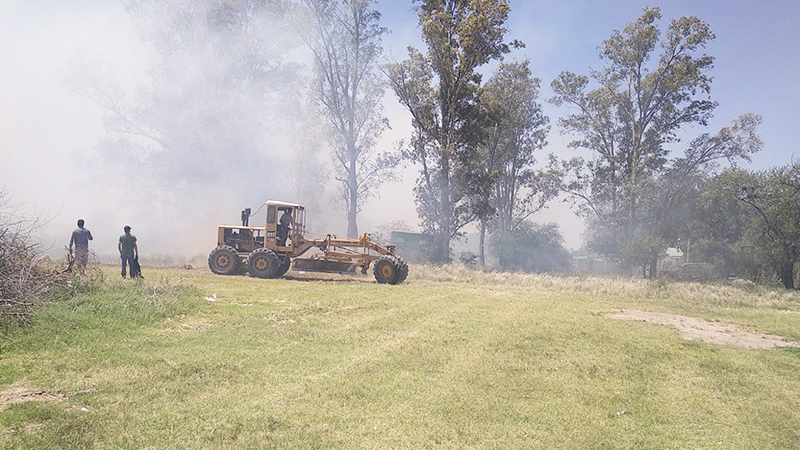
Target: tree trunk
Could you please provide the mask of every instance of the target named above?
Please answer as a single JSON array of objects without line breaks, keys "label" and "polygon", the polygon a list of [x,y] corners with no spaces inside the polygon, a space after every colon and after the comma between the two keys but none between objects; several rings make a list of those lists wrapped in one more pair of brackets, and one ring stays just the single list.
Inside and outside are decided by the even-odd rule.
[{"label": "tree trunk", "polygon": [[486,217],[481,218],[480,231],[479,254],[479,261],[481,267],[485,267],[485,244],[486,222]]},{"label": "tree trunk", "polygon": [[649,274],[649,279],[654,279],[656,278],[658,262],[658,255],[653,255],[655,256],[651,256]]},{"label": "tree trunk", "polygon": [[786,289],[794,289],[794,262],[789,264],[785,264],[780,267],[778,271],[778,275]]},{"label": "tree trunk", "polygon": [[349,200],[347,216],[348,218],[348,226],[347,237],[353,239],[358,237],[357,215],[358,209],[358,190],[355,146],[352,142],[347,144],[350,154],[348,181],[348,190]]},{"label": "tree trunk", "polygon": [[439,241],[436,246],[434,258],[436,263],[446,263],[450,262],[450,250],[449,245],[452,226],[452,211],[450,193],[450,164],[446,151],[442,158],[441,166],[440,183],[441,196],[440,200],[441,212],[441,216],[439,235]]}]

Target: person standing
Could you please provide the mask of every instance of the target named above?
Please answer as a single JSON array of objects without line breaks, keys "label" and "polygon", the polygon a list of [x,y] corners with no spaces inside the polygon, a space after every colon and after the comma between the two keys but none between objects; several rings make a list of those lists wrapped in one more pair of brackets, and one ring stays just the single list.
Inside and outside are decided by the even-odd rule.
[{"label": "person standing", "polygon": [[292,222],[292,209],[288,207],[284,212],[282,216],[280,217],[278,227],[278,245],[285,246],[289,233]]},{"label": "person standing", "polygon": [[75,246],[75,263],[81,275],[83,275],[88,262],[88,241],[93,240],[93,237],[90,231],[83,227],[85,223],[83,219],[78,219],[77,224],[78,228],[73,231],[71,237],[69,244],[69,251],[72,255],[73,245]]},{"label": "person standing", "polygon": [[122,278],[126,278],[126,266],[130,267],[132,259],[138,260],[138,249],[136,237],[130,233],[131,227],[127,225],[124,228],[124,234],[119,237],[118,249],[120,253],[121,261],[121,272]]}]

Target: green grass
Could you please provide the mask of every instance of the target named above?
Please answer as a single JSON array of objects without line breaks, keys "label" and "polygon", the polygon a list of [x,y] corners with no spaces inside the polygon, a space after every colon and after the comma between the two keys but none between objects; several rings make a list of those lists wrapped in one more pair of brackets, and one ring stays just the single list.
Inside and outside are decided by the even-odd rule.
[{"label": "green grass", "polygon": [[[605,314],[623,308],[674,313],[725,321],[800,341],[800,294],[745,285],[710,286],[649,283],[642,281],[484,273],[455,268],[413,267],[407,283],[397,286],[379,285],[370,278],[296,276],[277,280],[214,276],[207,272],[145,268],[146,282],[117,280],[109,267],[103,288],[47,307],[27,329],[5,325],[0,336],[0,390],[26,388],[64,394],[66,400],[13,403],[0,412],[0,440],[3,448],[283,448],[800,448],[800,350],[748,350],[687,341],[666,326],[609,319]],[[216,293],[216,303],[204,298]]]}]

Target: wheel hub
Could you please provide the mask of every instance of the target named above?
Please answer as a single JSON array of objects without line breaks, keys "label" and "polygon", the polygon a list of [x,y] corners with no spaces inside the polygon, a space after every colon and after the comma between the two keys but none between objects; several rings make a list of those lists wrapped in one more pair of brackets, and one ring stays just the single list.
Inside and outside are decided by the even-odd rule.
[{"label": "wheel hub", "polygon": [[267,258],[265,257],[258,257],[254,262],[254,267],[259,271],[266,271],[269,267],[269,262]]}]

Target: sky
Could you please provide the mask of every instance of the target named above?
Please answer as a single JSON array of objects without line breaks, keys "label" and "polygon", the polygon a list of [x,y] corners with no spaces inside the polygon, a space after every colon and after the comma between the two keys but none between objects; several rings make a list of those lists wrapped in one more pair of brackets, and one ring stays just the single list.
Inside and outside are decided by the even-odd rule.
[{"label": "sky", "polygon": [[[99,253],[113,253],[122,226],[130,222],[142,243],[142,254],[158,253],[155,243],[166,251],[182,252],[187,256],[209,251],[214,245],[217,223],[236,223],[240,210],[247,206],[241,198],[230,199],[205,223],[197,223],[187,245],[166,245],[175,234],[168,223],[149,223],[126,206],[125,187],[106,181],[94,183],[90,174],[97,166],[90,152],[103,134],[101,110],[65,87],[59,79],[75,52],[90,49],[117,65],[131,89],[147,80],[147,68],[153,54],[119,2],[108,0],[0,0],[0,119],[0,186],[32,213],[47,218],[41,234],[44,244],[57,249],[66,244],[77,217],[83,217],[96,236],[93,245]],[[672,18],[694,15],[709,23],[716,36],[705,52],[715,57],[711,96],[720,103],[708,127],[695,126],[684,130],[685,142],[704,132],[713,133],[747,111],[761,114],[765,120],[760,130],[765,150],[754,156],[750,170],[788,164],[800,155],[800,127],[796,126],[800,112],[800,2],[789,0],[746,1],[742,0],[598,1],[511,0],[507,39],[521,39],[527,46],[506,56],[506,60],[530,58],[533,75],[541,79],[540,99],[553,127],[539,159],[544,161],[549,152],[565,158],[575,154],[566,145],[571,137],[562,135],[556,123],[559,116],[570,112],[546,103],[552,95],[549,84],[563,70],[583,74],[601,66],[598,47],[616,29],[637,18],[645,5],[661,7],[663,30]],[[370,231],[381,224],[399,220],[413,227],[418,224],[412,191],[417,169],[408,165],[400,182],[383,186],[358,216],[361,231]],[[413,6],[409,1],[381,0],[375,5],[382,14],[382,24],[392,31],[384,39],[386,61],[405,59],[409,44],[424,50]],[[555,221],[560,225],[569,249],[581,247],[582,223],[564,202],[555,202],[534,217],[537,222]],[[410,117],[387,89],[384,106],[391,128],[382,135],[379,145],[387,149],[411,135]],[[319,212],[335,233],[345,234],[343,213],[331,209]],[[273,192],[264,192],[264,200],[275,197]],[[325,193],[326,204],[332,194]]]}]

